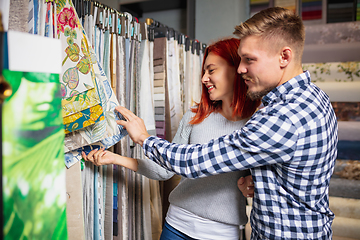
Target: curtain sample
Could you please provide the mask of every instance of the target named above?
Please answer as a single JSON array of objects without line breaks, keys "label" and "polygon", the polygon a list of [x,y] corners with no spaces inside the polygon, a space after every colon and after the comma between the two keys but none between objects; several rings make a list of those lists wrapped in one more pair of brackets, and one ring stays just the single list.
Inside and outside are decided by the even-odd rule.
[{"label": "curtain sample", "polygon": [[100,103],[100,99],[96,88],[94,88],[69,98],[63,98],[62,103],[63,117],[65,117],[83,110],[96,105]]},{"label": "curtain sample", "polygon": [[168,48],[167,54],[168,52],[167,60],[168,64],[167,65],[167,79],[168,93],[170,97],[169,100],[170,122],[170,141],[175,136],[178,126],[183,115],[181,100],[180,74],[179,55],[178,42],[174,38],[170,38],[168,42]]},{"label": "curtain sample", "polygon": [[[95,144],[95,146],[102,146],[107,148],[113,145],[121,139],[126,133],[126,131],[122,131],[122,126],[118,126],[115,121],[118,117],[114,110],[117,105],[119,104],[107,78],[98,61],[92,48],[87,48],[85,52],[89,54],[86,58],[92,66],[94,77],[95,75],[95,82],[100,98],[105,120],[96,123],[90,126],[71,133],[67,134],[65,138],[65,152],[67,152],[78,149],[78,150],[72,153],[66,154],[65,164],[69,167],[75,162],[81,159],[81,150],[89,151],[93,148],[88,145]],[[86,34],[83,32],[82,46],[88,47]],[[79,149],[84,146],[88,146],[84,149]]]},{"label": "curtain sample", "polygon": [[100,96],[104,110],[105,120],[98,122],[93,125],[80,130],[76,132],[67,134],[65,137],[65,151],[67,152],[65,155],[65,163],[68,168],[74,163],[82,159],[81,154],[82,151],[88,152],[97,147],[109,148],[121,140],[127,133],[122,126],[116,124],[116,120],[120,119],[118,114],[115,113],[115,107],[119,105],[119,104],[102,69],[98,65],[94,65],[94,69],[96,73],[96,80],[99,87]]},{"label": "curtain sample", "polygon": [[99,104],[94,106],[63,118],[63,122],[66,134],[74,131],[80,129],[90,126],[94,124],[99,121],[103,121],[105,118],[103,114],[103,109],[101,105],[102,104]]},{"label": "curtain sample", "polygon": [[63,55],[63,72],[60,77],[61,78],[62,94],[63,98],[65,98],[73,96],[93,88],[94,86],[91,75],[91,64],[95,62],[96,59],[92,59],[89,50],[87,39],[74,9],[70,3],[62,3],[64,2],[58,4],[57,13],[58,11],[58,25],[57,34],[62,43],[64,49],[62,53]]},{"label": "curtain sample", "polygon": [[167,38],[155,38],[154,41],[153,62],[154,72],[154,100],[155,112],[156,134],[157,136],[165,139],[165,94],[166,72],[166,46]]},{"label": "curtain sample", "polygon": [[82,190],[83,192],[82,186],[81,165],[78,161],[72,168],[66,169],[66,183],[67,199],[66,203],[68,230],[68,240],[90,239],[85,237],[85,229],[92,227],[85,224],[84,219],[83,202],[84,204]]}]

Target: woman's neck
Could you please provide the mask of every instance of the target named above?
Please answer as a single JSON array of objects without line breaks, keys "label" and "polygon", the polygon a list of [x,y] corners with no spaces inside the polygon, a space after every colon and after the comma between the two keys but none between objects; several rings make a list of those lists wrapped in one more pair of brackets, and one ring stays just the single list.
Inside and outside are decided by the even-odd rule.
[{"label": "woman's neck", "polygon": [[227,120],[232,121],[238,121],[242,119],[238,116],[233,116],[233,108],[229,105],[231,105],[231,102],[228,102],[222,101],[222,106],[220,110],[219,109],[219,113],[223,115]]}]

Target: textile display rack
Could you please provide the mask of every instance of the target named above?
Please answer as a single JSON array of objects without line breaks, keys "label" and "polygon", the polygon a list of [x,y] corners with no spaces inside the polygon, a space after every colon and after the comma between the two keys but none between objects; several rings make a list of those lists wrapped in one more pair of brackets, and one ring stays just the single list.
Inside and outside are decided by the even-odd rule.
[{"label": "textile display rack", "polygon": [[[30,59],[28,63],[39,63],[41,54],[48,52],[43,60],[56,54],[56,60],[47,60],[60,70],[39,70],[35,67],[12,69],[11,65],[6,71],[5,79],[11,79],[10,86],[15,86],[11,101],[6,102],[6,116],[2,115],[8,125],[17,116],[12,109],[18,101],[28,105],[32,103],[26,99],[34,98],[34,102],[44,101],[40,96],[51,92],[52,105],[45,116],[53,116],[53,122],[50,118],[38,119],[47,124],[47,128],[36,129],[44,138],[38,141],[31,134],[35,129],[28,129],[29,123],[25,114],[21,115],[24,126],[14,124],[7,133],[5,153],[0,153],[6,164],[5,176],[15,176],[10,183],[5,181],[6,195],[4,229],[5,236],[16,238],[20,235],[29,238],[80,239],[158,239],[161,233],[163,217],[162,184],[122,167],[113,165],[97,166],[83,160],[80,154],[101,147],[124,156],[140,159],[145,159],[142,149],[131,141],[126,131],[115,122],[123,117],[114,110],[117,105],[125,106],[143,119],[150,134],[172,140],[184,112],[199,101],[201,92],[200,70],[206,45],[181,33],[149,17],[144,23],[126,12],[120,12],[96,1],[74,0],[17,0],[8,2],[9,30],[8,38],[15,39],[1,50],[9,49],[9,59],[14,59],[17,40],[24,38],[26,48],[23,54]],[[53,215],[53,221],[43,225],[45,206],[57,206]],[[9,151],[9,145],[26,147],[26,155]],[[12,136],[19,130],[26,129],[22,140]],[[36,217],[31,214],[30,206],[36,206],[39,213]],[[31,227],[41,222],[44,227],[40,232]],[[51,203],[47,202],[52,190],[57,189]],[[39,104],[32,105],[33,113],[40,111]],[[41,196],[37,198],[31,196],[41,188]],[[37,89],[48,89],[35,97]],[[19,212],[13,206],[22,206]],[[33,50],[39,53],[24,53]],[[20,160],[12,162],[18,155]],[[59,169],[58,160],[63,162]],[[23,200],[13,196],[23,196]],[[49,49],[43,46],[49,43]],[[51,144],[55,147],[43,147]],[[56,162],[56,167],[49,167]],[[11,216],[16,216],[12,223]]]}]

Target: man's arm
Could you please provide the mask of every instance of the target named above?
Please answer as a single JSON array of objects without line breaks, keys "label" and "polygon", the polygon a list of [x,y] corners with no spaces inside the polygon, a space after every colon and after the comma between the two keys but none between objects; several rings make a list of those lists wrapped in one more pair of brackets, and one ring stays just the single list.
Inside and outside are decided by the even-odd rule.
[{"label": "man's arm", "polygon": [[122,107],[115,108],[124,116],[127,121],[118,121],[118,123],[126,128],[133,141],[143,146],[145,154],[152,160],[173,172],[189,178],[195,178],[222,173],[246,169],[288,161],[292,158],[297,139],[297,133],[296,129],[288,119],[274,115],[258,114],[249,121],[243,129],[236,131],[231,134],[213,140],[206,144],[186,145],[175,144],[148,134],[142,120],[134,115],[132,112]]}]

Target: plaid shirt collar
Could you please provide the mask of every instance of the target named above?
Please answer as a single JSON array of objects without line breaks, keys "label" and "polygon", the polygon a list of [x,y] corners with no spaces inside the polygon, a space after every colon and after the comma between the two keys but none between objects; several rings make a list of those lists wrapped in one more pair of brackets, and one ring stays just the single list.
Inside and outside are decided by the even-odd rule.
[{"label": "plaid shirt collar", "polygon": [[267,106],[274,103],[283,101],[286,97],[286,93],[287,95],[292,89],[300,87],[311,83],[310,74],[307,70],[301,74],[293,78],[279,86],[275,88],[262,98],[262,102],[264,106]]}]

